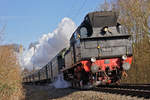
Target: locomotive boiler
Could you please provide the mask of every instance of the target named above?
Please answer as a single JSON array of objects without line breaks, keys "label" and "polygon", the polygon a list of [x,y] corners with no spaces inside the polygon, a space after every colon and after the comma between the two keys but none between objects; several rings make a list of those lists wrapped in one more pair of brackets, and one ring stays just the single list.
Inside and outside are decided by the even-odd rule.
[{"label": "locomotive boiler", "polygon": [[85,17],[83,21],[73,34],[70,40],[70,47],[65,53],[65,58],[64,56],[65,63],[65,67],[61,70],[63,71],[65,80],[69,81],[71,82],[73,87],[98,86],[96,85],[107,84],[118,84],[122,76],[127,76],[126,71],[130,69],[131,64],[132,60],[132,46],[131,35],[126,31],[125,27],[120,24],[117,22],[118,16],[119,15],[115,12],[109,11],[105,11],[103,12],[94,12],[88,13]]}]

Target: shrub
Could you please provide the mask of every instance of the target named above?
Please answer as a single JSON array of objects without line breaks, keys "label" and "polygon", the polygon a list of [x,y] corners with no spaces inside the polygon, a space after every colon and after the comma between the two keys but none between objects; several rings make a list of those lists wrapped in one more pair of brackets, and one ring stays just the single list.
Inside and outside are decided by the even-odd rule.
[{"label": "shrub", "polygon": [[23,97],[22,95],[23,91],[22,93],[22,88],[21,75],[20,68],[19,64],[17,60],[17,57],[14,51],[13,46],[7,45],[9,46],[0,46],[0,100],[19,100]]}]

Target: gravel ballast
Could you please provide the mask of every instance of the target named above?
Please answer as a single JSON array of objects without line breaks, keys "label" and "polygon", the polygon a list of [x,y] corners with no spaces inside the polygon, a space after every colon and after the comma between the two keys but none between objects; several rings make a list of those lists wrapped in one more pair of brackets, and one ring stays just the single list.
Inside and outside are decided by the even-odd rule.
[{"label": "gravel ballast", "polygon": [[53,87],[49,86],[38,86],[30,85],[26,85],[24,86],[25,96],[25,100],[150,100],[150,99],[146,99],[141,97],[142,98],[137,98],[136,96],[132,96],[128,95],[127,96],[122,94],[115,94],[107,93],[99,91],[89,90],[82,90],[82,91],[80,90],[68,88],[64,89],[57,89]]}]

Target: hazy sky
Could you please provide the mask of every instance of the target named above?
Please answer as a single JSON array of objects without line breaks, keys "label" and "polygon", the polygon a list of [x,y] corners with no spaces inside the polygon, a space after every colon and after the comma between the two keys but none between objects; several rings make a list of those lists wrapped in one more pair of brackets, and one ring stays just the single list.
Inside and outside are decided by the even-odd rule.
[{"label": "hazy sky", "polygon": [[57,26],[61,20],[65,17],[69,17],[70,18],[78,25],[80,24],[84,17],[88,12],[93,11],[97,8],[99,4],[104,2],[104,0],[0,0],[0,24],[2,25],[6,25],[4,39],[4,43],[14,43],[21,44],[25,47],[27,48],[30,43],[38,40],[42,35],[42,34],[46,34],[53,31]]}]

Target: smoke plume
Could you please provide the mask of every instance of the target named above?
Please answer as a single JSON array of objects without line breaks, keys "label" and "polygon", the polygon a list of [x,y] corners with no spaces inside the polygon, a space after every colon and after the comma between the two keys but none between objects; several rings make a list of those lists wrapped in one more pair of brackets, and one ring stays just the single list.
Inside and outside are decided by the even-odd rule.
[{"label": "smoke plume", "polygon": [[70,19],[65,17],[66,18],[63,18],[61,22],[60,22],[58,26],[53,32],[46,34],[45,34],[40,38],[38,42],[34,43],[32,43],[27,51],[24,52],[21,58],[21,65],[25,68],[32,69],[33,67],[36,68],[40,68],[42,67],[50,61],[58,52],[64,48],[69,46],[69,40],[76,27],[75,23]]}]

